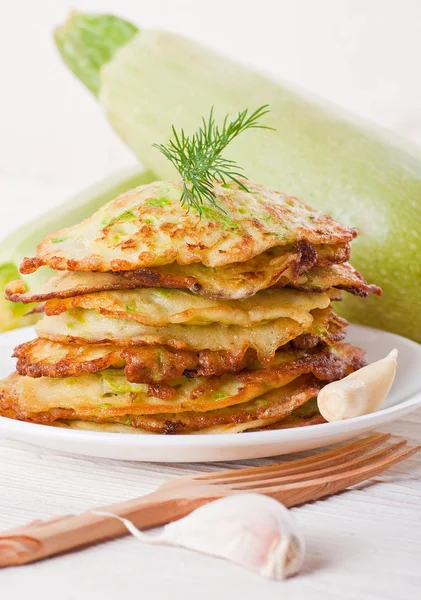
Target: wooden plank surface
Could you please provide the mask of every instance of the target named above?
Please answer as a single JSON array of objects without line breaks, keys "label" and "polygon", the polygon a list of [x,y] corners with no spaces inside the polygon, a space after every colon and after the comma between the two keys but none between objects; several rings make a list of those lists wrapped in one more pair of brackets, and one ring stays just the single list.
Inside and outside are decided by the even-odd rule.
[{"label": "wooden plank surface", "polygon": [[[326,500],[293,509],[307,541],[306,561],[300,575],[285,582],[267,581],[225,561],[173,548],[144,546],[133,538],[126,538],[80,552],[32,565],[0,571],[0,588],[2,596],[17,599],[35,598],[69,600],[94,597],[102,600],[129,599],[180,600],[220,598],[270,599],[283,598],[318,600],[376,600],[412,600],[420,597],[421,585],[421,453],[373,481]],[[0,528],[9,528],[33,519],[66,513],[76,513],[98,505],[126,499],[152,491],[169,476],[187,472],[225,468],[228,464],[208,465],[195,464],[179,465],[121,462],[62,454],[4,439],[0,443]],[[415,443],[420,440],[421,414],[420,410],[391,425],[389,429],[397,440],[404,437]],[[236,462],[237,467],[267,463],[274,459]]]}]

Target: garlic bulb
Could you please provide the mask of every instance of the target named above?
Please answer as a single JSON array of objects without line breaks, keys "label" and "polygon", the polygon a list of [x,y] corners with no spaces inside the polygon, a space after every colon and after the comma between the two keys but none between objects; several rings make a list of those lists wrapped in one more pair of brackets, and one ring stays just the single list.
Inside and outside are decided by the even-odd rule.
[{"label": "garlic bulb", "polygon": [[[302,564],[304,556],[304,542],[293,516],[281,503],[267,496],[251,493],[234,495],[213,501],[197,509],[182,519],[166,525],[158,536],[149,536],[141,532],[128,520],[112,515],[122,521],[133,535],[145,543],[170,545],[184,548],[227,559],[269,578],[280,580],[297,573]],[[97,514],[112,516],[107,513],[93,511]]]},{"label": "garlic bulb", "polygon": [[375,411],[385,399],[391,387],[395,377],[398,351],[394,349],[388,356],[352,373],[343,379],[326,385],[318,394],[317,402],[320,413],[329,422],[341,420],[364,415]]}]

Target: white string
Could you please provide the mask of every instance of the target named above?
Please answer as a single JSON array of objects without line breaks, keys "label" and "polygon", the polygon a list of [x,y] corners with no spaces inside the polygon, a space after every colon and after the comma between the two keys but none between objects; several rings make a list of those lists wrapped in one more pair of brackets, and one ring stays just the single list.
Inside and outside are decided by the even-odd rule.
[{"label": "white string", "polygon": [[133,522],[116,514],[109,512],[96,510],[88,511],[96,515],[114,518],[121,522],[126,527],[130,534],[139,540],[145,543],[156,544],[161,544],[165,542],[159,537],[149,536],[144,533],[135,526]]}]

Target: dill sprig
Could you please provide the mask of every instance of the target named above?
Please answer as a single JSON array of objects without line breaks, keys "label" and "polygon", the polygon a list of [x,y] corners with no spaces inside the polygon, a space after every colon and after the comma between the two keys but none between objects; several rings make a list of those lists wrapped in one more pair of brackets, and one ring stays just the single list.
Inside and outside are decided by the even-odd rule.
[{"label": "dill sprig", "polygon": [[201,216],[202,206],[206,201],[222,212],[227,212],[217,203],[214,191],[214,183],[217,179],[225,184],[230,180],[236,182],[243,190],[248,191],[246,186],[237,178],[242,175],[242,168],[233,161],[221,156],[222,152],[234,138],[244,131],[255,128],[264,129],[274,129],[267,126],[259,124],[259,120],[269,112],[268,105],[262,105],[250,115],[248,109],[238,113],[237,117],[229,122],[229,114],[225,117],[221,127],[215,124],[213,106],[207,120],[202,119],[202,124],[193,135],[187,136],[183,128],[179,134],[172,125],[173,139],[169,140],[168,144],[153,144],[175,167],[182,177],[182,194],[180,199],[182,206],[187,207],[187,211],[194,207]]}]

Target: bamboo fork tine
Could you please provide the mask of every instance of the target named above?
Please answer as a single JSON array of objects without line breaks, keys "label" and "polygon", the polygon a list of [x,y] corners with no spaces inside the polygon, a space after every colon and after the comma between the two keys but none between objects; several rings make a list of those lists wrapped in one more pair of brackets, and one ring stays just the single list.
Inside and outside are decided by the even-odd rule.
[{"label": "bamboo fork tine", "polygon": [[[215,485],[222,484],[246,483],[258,479],[263,480],[275,477],[299,475],[299,474],[314,473],[318,471],[329,467],[342,466],[345,468],[352,460],[365,455],[370,451],[383,444],[384,436],[380,435],[375,439],[371,439],[369,443],[360,445],[348,444],[337,449],[337,453],[329,451],[318,454],[302,459],[287,461],[277,465],[271,465],[266,471],[258,467],[254,473],[250,469],[246,469],[247,473],[243,475],[243,470],[239,470],[233,473],[231,477],[218,478],[214,480],[209,478],[208,482]],[[320,456],[320,460],[313,460]],[[307,462],[307,458],[314,459]],[[388,434],[386,440],[391,436]],[[405,445],[407,441],[401,443]]]},{"label": "bamboo fork tine", "polygon": [[372,464],[377,461],[383,458],[394,455],[399,450],[405,446],[407,442],[404,440],[371,453],[354,458],[350,461],[338,463],[321,469],[304,471],[297,473],[290,473],[284,474],[281,472],[278,477],[275,471],[270,479],[261,478],[257,475],[255,479],[248,478],[244,481],[232,481],[230,480],[222,485],[228,485],[230,489],[246,491],[254,491],[255,488],[263,489],[277,484],[287,484],[318,479],[326,476],[350,471],[368,464]]},{"label": "bamboo fork tine", "polygon": [[314,480],[289,484],[280,484],[276,486],[253,490],[254,493],[263,493],[277,499],[282,502],[285,506],[290,507],[317,500],[326,496],[335,494],[372,477],[380,473],[394,465],[411,456],[421,449],[421,445],[403,451],[391,457],[387,457],[354,470],[327,477],[315,478]]},{"label": "bamboo fork tine", "polygon": [[241,469],[232,469],[197,475],[193,477],[197,480],[212,483],[217,483],[217,480],[232,480],[240,477],[246,479],[249,474],[253,477],[257,474],[270,474],[274,471],[281,471],[291,473],[301,472],[306,470],[310,467],[317,468],[318,464],[320,468],[358,456],[382,444],[390,438],[392,434],[386,433],[375,433],[363,439],[335,448],[306,457],[289,461],[286,460],[279,464]]}]

